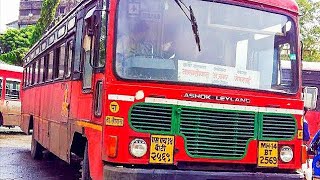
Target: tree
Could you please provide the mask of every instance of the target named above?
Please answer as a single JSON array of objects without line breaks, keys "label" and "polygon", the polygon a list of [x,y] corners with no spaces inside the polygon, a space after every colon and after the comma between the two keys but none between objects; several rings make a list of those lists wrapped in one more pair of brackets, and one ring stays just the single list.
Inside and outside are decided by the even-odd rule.
[{"label": "tree", "polygon": [[39,19],[36,24],[35,30],[32,37],[32,44],[36,43],[41,37],[44,33],[46,29],[50,26],[50,24],[54,22],[54,20],[57,8],[60,2],[60,0],[45,0],[42,2],[41,15]]},{"label": "tree", "polygon": [[300,12],[302,16],[300,18],[300,31],[302,39],[303,45],[303,57],[305,61],[320,61],[320,23],[319,25],[320,17],[320,2],[315,2],[308,0],[296,0],[299,5]]},{"label": "tree", "polygon": [[22,60],[24,56],[28,50],[32,45],[32,37],[35,27],[33,26],[29,26],[20,30],[16,29],[10,29],[5,32],[5,33],[0,35],[0,60],[1,60],[10,64],[18,65],[22,65]]}]

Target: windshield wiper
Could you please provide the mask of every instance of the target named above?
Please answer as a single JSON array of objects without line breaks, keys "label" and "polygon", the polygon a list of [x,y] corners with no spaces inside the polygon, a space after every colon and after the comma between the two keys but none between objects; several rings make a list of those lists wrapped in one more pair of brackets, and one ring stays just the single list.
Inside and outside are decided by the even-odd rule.
[{"label": "windshield wiper", "polygon": [[[181,1],[183,0],[174,0],[183,12],[187,18],[191,23],[193,33],[194,33],[196,43],[198,47],[199,53],[201,50],[200,43],[200,39],[199,34],[197,21],[192,8],[190,4],[189,8]],[[188,15],[184,9],[181,5],[182,4],[189,13],[189,17]]]}]

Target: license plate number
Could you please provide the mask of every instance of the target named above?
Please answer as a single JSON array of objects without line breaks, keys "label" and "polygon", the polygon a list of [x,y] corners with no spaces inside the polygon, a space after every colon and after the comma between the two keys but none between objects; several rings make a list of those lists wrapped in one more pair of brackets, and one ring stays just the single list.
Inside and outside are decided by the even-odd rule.
[{"label": "license plate number", "polygon": [[173,160],[174,142],[174,136],[160,135],[151,135],[150,157],[149,160],[150,163],[159,164],[173,164]]},{"label": "license plate number", "polygon": [[278,165],[278,142],[261,141],[259,142],[258,162],[258,166],[261,167],[277,167]]}]

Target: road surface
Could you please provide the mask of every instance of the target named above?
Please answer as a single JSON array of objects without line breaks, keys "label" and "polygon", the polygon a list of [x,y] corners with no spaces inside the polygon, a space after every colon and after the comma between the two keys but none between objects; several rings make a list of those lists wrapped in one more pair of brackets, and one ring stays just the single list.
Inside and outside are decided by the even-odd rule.
[{"label": "road surface", "polygon": [[0,127],[0,180],[65,180],[70,180],[79,179],[78,173],[77,169],[62,161],[54,157],[50,156],[45,157],[41,160],[33,160],[30,155],[30,148],[31,136],[29,136],[22,134],[20,129],[18,128],[11,129]]}]

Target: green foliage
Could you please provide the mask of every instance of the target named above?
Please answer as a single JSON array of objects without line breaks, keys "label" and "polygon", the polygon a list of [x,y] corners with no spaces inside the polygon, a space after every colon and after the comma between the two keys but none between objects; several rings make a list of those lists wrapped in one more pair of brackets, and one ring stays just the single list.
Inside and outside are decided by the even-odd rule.
[{"label": "green foliage", "polygon": [[0,35],[0,52],[1,52],[0,56],[0,60],[1,60],[10,64],[21,65],[22,65],[22,59],[28,50],[32,45],[32,35],[34,31],[35,27],[33,26],[28,26],[28,27],[20,29],[21,30],[15,29],[10,29],[5,32],[5,33]]},{"label": "green foliage", "polygon": [[302,15],[300,18],[300,31],[303,43],[303,57],[305,61],[320,61],[320,23],[319,25],[320,17],[320,2],[315,2],[307,0],[296,0],[299,5],[300,12]]},{"label": "green foliage", "polygon": [[41,15],[36,25],[35,30],[32,37],[32,44],[36,43],[41,37],[47,28],[53,21],[54,20],[57,8],[60,2],[60,0],[44,0],[42,3]]},{"label": "green foliage", "polygon": [[1,54],[0,56],[0,60],[6,62],[6,63],[16,65],[21,66],[23,65],[23,61],[22,60],[27,52],[28,52],[29,48],[20,47],[22,48],[18,48],[7,53]]},{"label": "green foliage", "polygon": [[34,30],[34,26],[30,26],[19,30],[17,29],[10,29],[5,32],[5,33],[0,35],[0,49],[2,53],[6,53],[20,47],[30,47],[31,45],[31,40],[32,34]]}]

